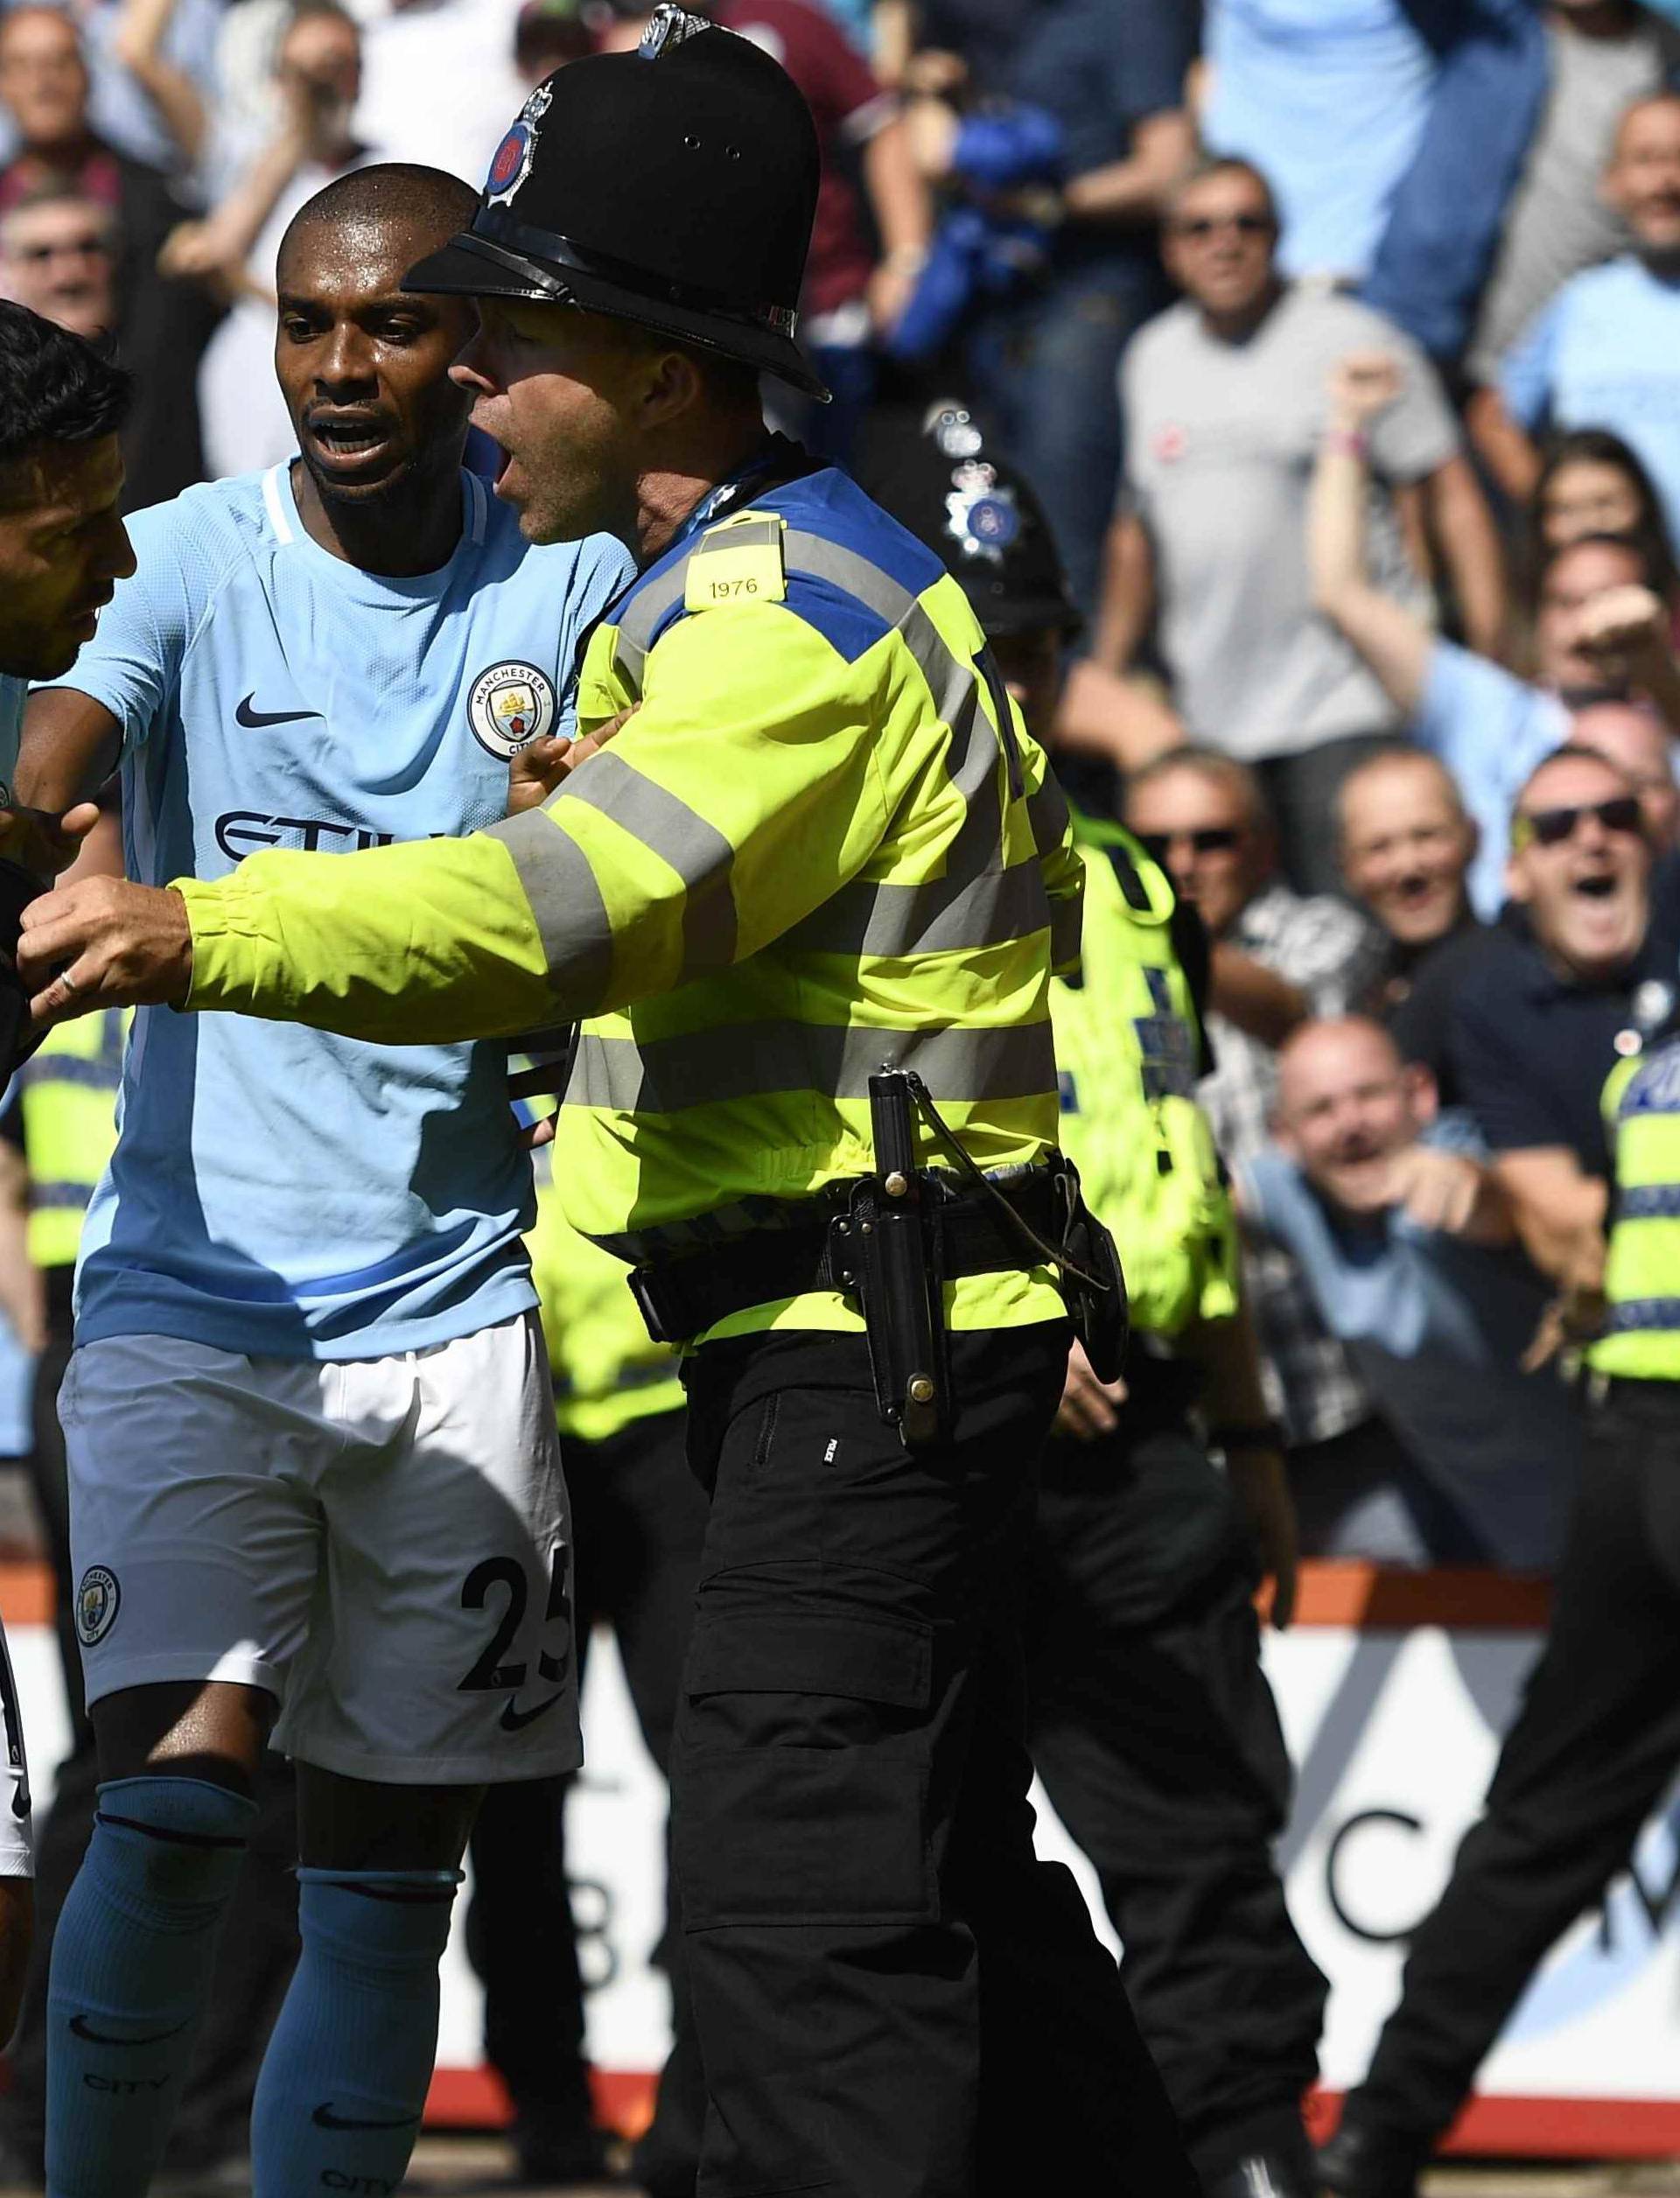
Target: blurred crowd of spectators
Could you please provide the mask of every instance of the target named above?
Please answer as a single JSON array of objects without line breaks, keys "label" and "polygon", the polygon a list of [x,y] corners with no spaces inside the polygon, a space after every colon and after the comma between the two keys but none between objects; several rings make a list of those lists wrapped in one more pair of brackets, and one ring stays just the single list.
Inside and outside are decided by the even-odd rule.
[{"label": "blurred crowd of spectators", "polygon": [[[1566,1366],[1571,1311],[1598,1283],[1608,1172],[1598,1095],[1620,1046],[1673,1015],[1680,944],[1680,0],[712,0],[710,13],[780,58],[816,113],[826,166],[802,326],[836,402],[778,419],[830,455],[878,474],[936,397],[958,397],[1040,494],[1087,623],[1065,668],[1058,760],[1075,795],[1129,821],[1199,907],[1211,939],[1209,1104],[1250,1230],[1250,1275],[1309,1552],[1549,1566],[1578,1444]],[[130,505],[284,458],[292,443],[271,372],[276,245],[293,212],[333,176],[371,159],[424,160],[477,181],[526,88],[590,51],[635,43],[647,10],[622,0],[17,0],[0,17],[0,290],[84,332],[109,331],[142,381],[130,453]]]}]

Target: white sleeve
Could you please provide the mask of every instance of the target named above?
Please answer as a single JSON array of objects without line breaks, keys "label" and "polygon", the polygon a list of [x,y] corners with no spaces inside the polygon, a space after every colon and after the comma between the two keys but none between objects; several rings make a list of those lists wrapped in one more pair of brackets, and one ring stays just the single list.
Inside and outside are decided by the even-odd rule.
[{"label": "white sleeve", "polygon": [[4,1732],[4,1799],[0,1803],[0,1878],[33,1878],[34,1866],[31,1791],[20,1702],[4,1631],[0,1627],[0,1714]]}]

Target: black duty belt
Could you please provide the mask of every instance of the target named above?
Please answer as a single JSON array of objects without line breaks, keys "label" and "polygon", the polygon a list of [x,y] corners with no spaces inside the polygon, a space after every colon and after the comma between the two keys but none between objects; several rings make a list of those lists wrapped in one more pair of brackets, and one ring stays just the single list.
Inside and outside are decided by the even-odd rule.
[{"label": "black duty belt", "polygon": [[[823,1206],[807,1225],[757,1230],[694,1253],[633,1270],[628,1279],[652,1339],[665,1343],[682,1342],[744,1310],[815,1292],[850,1292],[850,1231],[860,1224],[840,1206]],[[934,1270],[944,1282],[982,1273],[1025,1270],[1035,1264],[1020,1232],[986,1194],[966,1191],[932,1203],[928,1209]],[[1062,1236],[1066,1213],[1058,1170],[1045,1170],[993,1187],[1037,1236],[1056,1243]]]}]

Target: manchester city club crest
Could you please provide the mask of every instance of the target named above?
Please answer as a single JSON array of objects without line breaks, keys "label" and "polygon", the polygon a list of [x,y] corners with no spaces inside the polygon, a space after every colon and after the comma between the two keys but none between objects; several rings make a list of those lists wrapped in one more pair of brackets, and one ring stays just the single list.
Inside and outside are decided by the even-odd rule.
[{"label": "manchester city club crest", "polygon": [[121,1597],[120,1586],[115,1573],[103,1565],[92,1565],[84,1572],[76,1593],[75,1623],[78,1637],[84,1647],[92,1648],[108,1634],[117,1616]]},{"label": "manchester city club crest", "polygon": [[519,660],[494,665],[479,675],[469,691],[468,718],[473,735],[486,750],[504,761],[552,731],[557,712],[556,695],[551,681],[538,667]]},{"label": "manchester city club crest", "polygon": [[536,147],[536,127],[550,106],[553,94],[549,84],[541,84],[535,89],[494,154],[485,185],[486,206],[508,205],[529,173]]}]

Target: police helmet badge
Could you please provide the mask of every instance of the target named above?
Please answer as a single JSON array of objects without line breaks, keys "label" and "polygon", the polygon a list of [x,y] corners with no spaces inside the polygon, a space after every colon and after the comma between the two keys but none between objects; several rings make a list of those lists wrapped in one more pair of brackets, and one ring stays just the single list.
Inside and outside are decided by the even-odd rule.
[{"label": "police helmet badge", "polygon": [[536,86],[494,152],[485,183],[486,206],[508,205],[528,175],[536,150],[537,127],[552,102],[553,92],[547,81]]},{"label": "police helmet badge", "polygon": [[120,1586],[114,1572],[103,1565],[91,1565],[84,1572],[75,1595],[75,1628],[82,1646],[91,1648],[104,1638],[116,1620],[121,1600]]},{"label": "police helmet badge", "polygon": [[982,556],[997,564],[1020,532],[1021,518],[1013,487],[999,482],[993,466],[969,458],[954,468],[951,490],[947,496],[948,529],[966,556]]},{"label": "police helmet badge", "polygon": [[505,761],[552,731],[557,712],[556,692],[551,681],[537,666],[518,660],[495,664],[477,676],[468,694],[468,722],[476,738],[487,752]]}]

